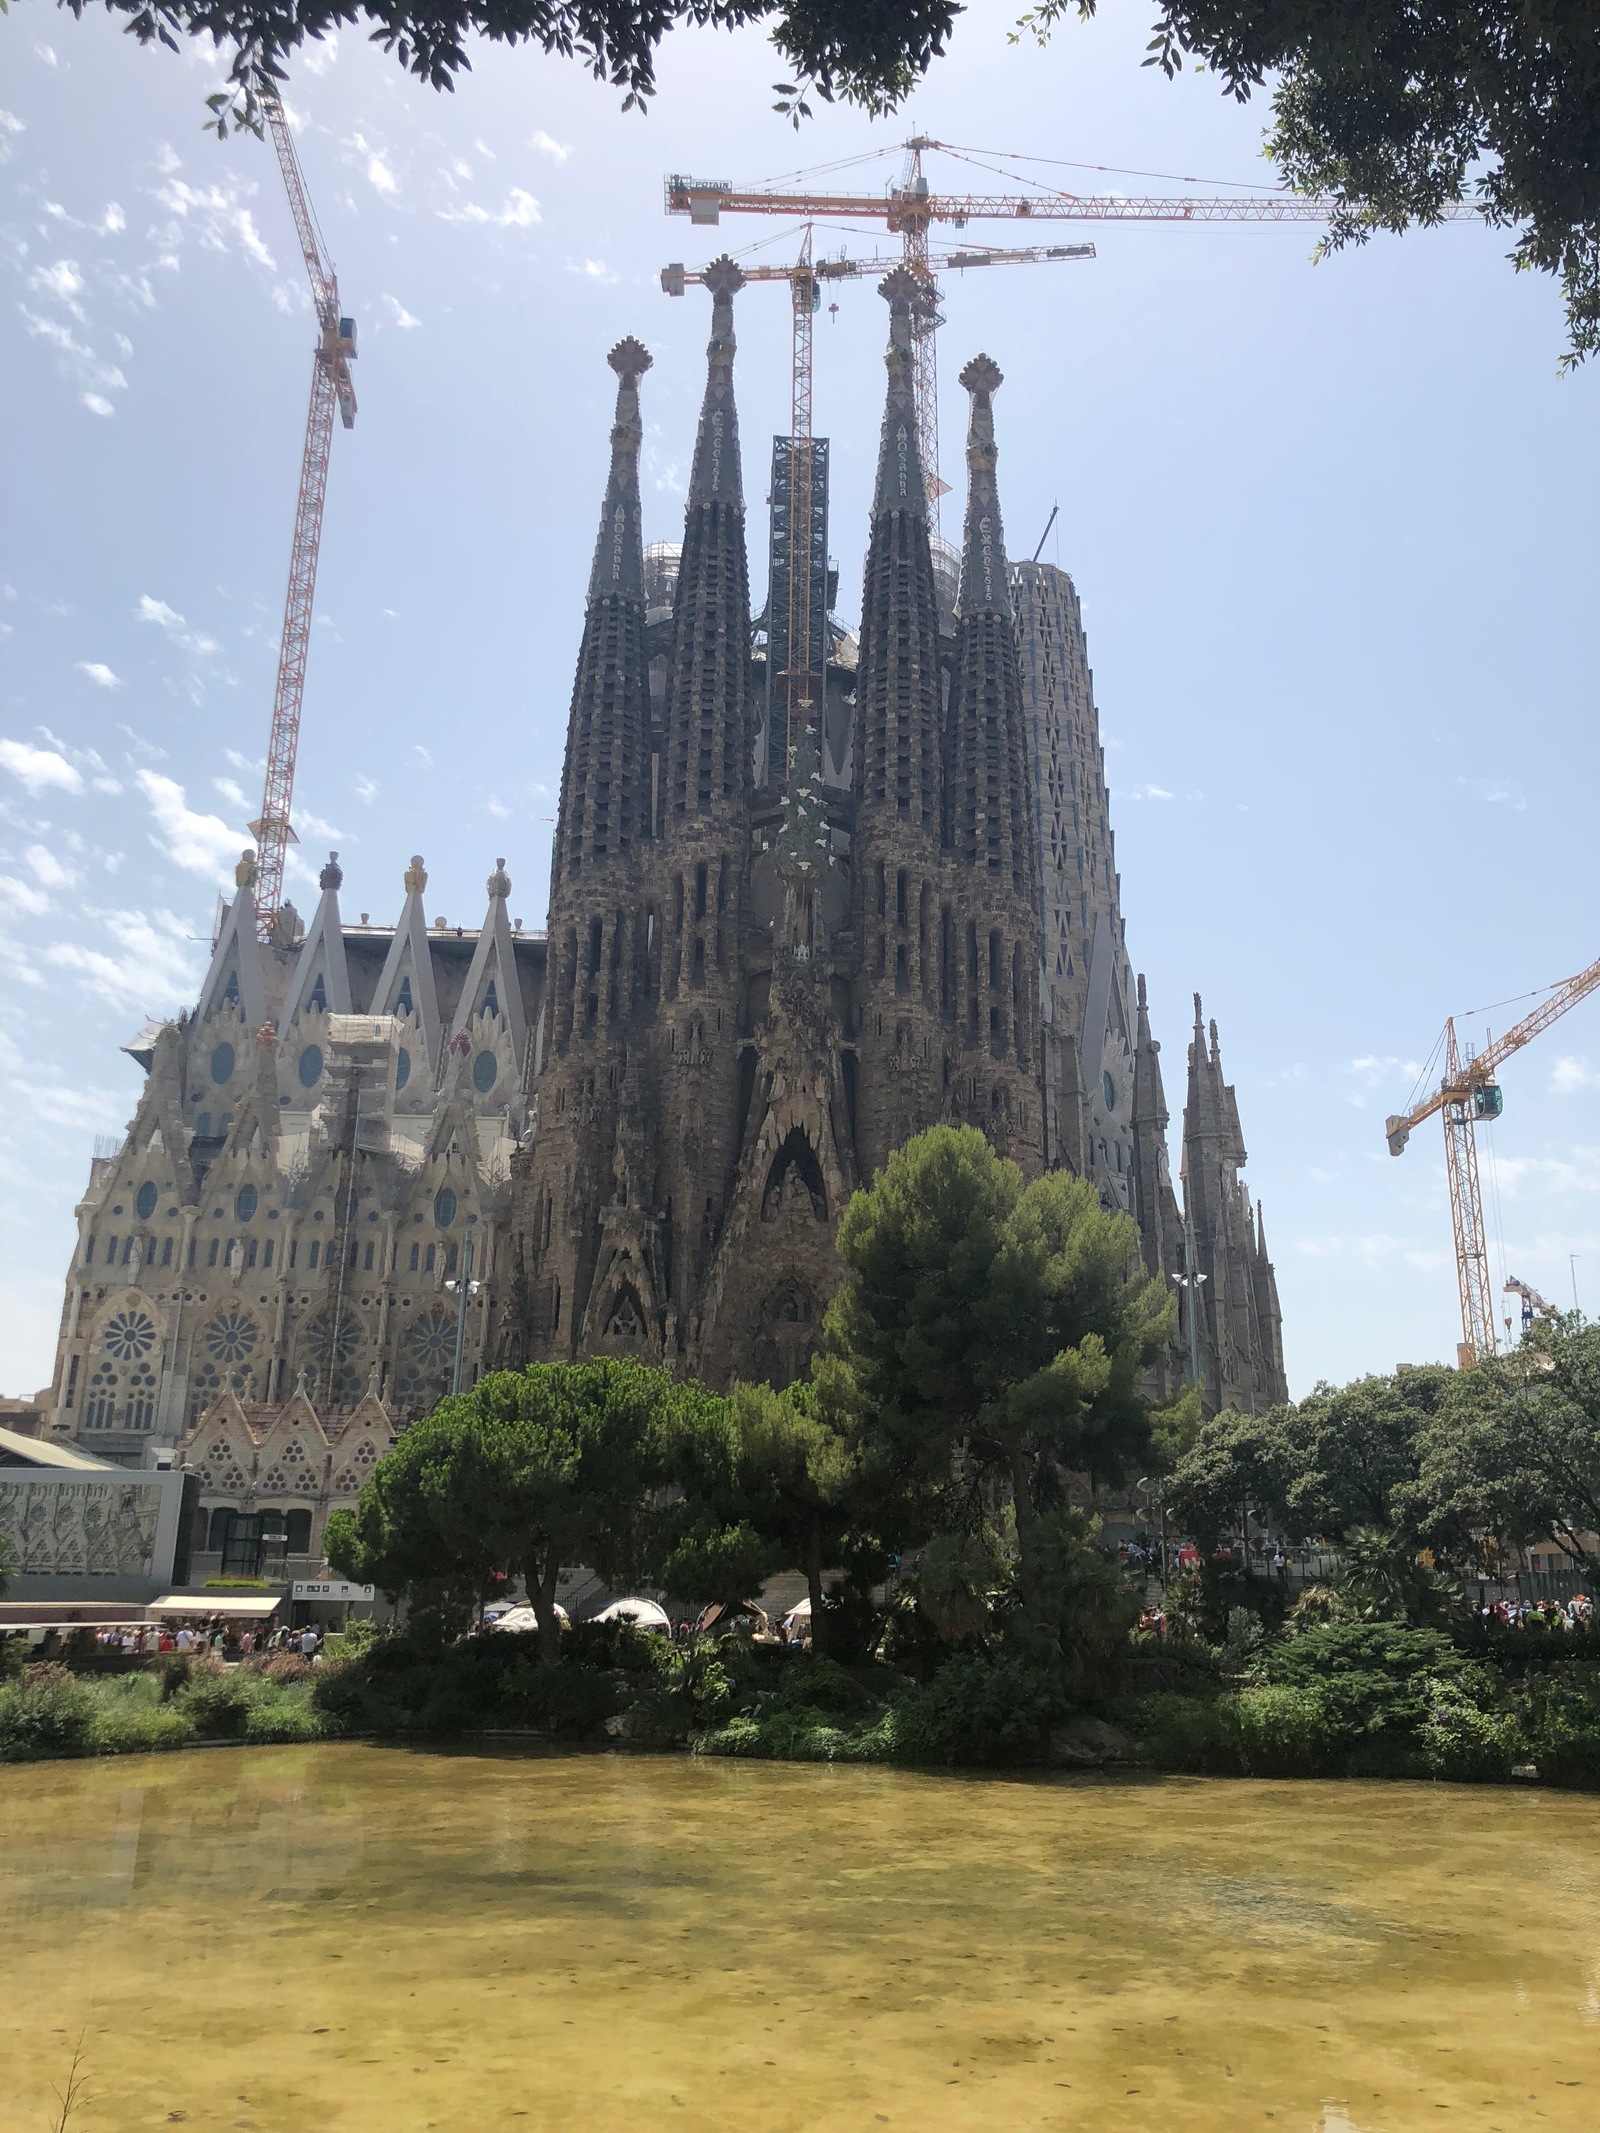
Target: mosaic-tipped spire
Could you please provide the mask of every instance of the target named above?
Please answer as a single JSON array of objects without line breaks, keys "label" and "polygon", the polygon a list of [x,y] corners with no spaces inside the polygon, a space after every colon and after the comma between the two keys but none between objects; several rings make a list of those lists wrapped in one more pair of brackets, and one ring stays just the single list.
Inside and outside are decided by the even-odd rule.
[{"label": "mosaic-tipped spire", "polygon": [[706,269],[704,279],[714,301],[706,387],[690,482],[682,557],[675,593],[673,642],[664,716],[661,833],[740,805],[751,771],[747,726],[748,652],[750,637],[748,566],[738,433],[733,387],[734,338],[731,301],[745,280],[735,263],[724,255]]},{"label": "mosaic-tipped spire", "polygon": [[997,487],[992,398],[1002,379],[997,365],[981,354],[965,366],[960,380],[971,396],[968,448],[969,482],[961,586],[957,609],[957,639],[949,711],[948,841],[959,862],[1010,882],[1013,892],[1036,908],[1038,872],[1031,769]]},{"label": "mosaic-tipped spire", "polygon": [[873,506],[873,513],[899,509],[926,519],[926,498],[919,451],[914,375],[915,314],[926,297],[922,286],[908,268],[894,268],[878,286],[890,309],[890,338],[885,358],[888,380]]},{"label": "mosaic-tipped spire", "polygon": [[639,455],[643,435],[637,383],[653,364],[649,352],[639,340],[627,336],[611,350],[607,359],[618,380],[615,417],[611,433],[611,467],[589,586],[589,600],[609,591],[643,600],[643,567],[639,478]]},{"label": "mosaic-tipped spire", "polygon": [[1012,614],[996,473],[998,455],[994,431],[993,396],[1003,382],[1003,375],[991,358],[981,354],[971,360],[960,373],[960,382],[970,395],[967,458],[969,481],[958,614],[967,615],[986,607]]},{"label": "mosaic-tipped spire", "polygon": [[745,276],[730,256],[722,255],[706,269],[702,281],[713,297],[712,330],[707,350],[708,374],[689,488],[690,506],[718,501],[743,511],[741,467],[733,378],[736,343],[733,324],[733,298],[745,285]]},{"label": "mosaic-tipped spire", "polygon": [[908,820],[936,833],[940,818],[942,686],[939,659],[939,614],[932,566],[914,394],[912,345],[915,313],[923,289],[904,267],[894,269],[878,287],[890,310],[886,397],[863,587],[854,772],[860,811],[858,834],[864,852],[875,827],[886,819]]},{"label": "mosaic-tipped spire", "polygon": [[571,703],[552,870],[552,917],[563,885],[590,868],[626,858],[632,847],[651,830],[651,738],[638,475],[641,428],[637,385],[652,360],[641,343],[629,337],[618,344],[607,358],[618,379],[610,468]]}]

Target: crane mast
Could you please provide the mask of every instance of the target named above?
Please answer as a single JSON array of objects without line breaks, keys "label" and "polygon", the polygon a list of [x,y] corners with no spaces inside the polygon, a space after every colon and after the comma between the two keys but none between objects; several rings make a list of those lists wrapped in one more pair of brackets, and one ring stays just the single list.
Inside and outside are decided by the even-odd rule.
[{"label": "crane mast", "polygon": [[1473,1055],[1462,1057],[1453,1016],[1444,1025],[1445,1071],[1440,1085],[1407,1113],[1388,1116],[1384,1127],[1391,1155],[1402,1155],[1414,1128],[1438,1112],[1443,1120],[1462,1325],[1458,1359],[1464,1368],[1497,1351],[1492,1297],[1475,1140],[1476,1122],[1501,1115],[1503,1097],[1494,1077],[1497,1067],[1600,987],[1599,960],[1557,985],[1529,1014]]},{"label": "crane mast", "polygon": [[249,825],[257,841],[256,910],[262,940],[273,939],[282,902],[287,848],[294,839],[291,808],[335,407],[346,429],[353,427],[357,405],[348,365],[357,355],[354,320],[341,314],[337,277],[323,252],[287,120],[277,95],[266,95],[265,110],[311,286],[318,327],[303,453],[260,818]]}]

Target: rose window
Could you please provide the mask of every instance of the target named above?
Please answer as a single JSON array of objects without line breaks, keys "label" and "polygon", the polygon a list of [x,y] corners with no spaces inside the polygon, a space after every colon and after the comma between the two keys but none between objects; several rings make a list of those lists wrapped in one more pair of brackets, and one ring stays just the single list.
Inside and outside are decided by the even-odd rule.
[{"label": "rose window", "polygon": [[229,1311],[220,1314],[207,1326],[204,1338],[209,1353],[224,1367],[237,1366],[252,1354],[258,1340],[258,1330],[253,1320],[243,1312]]},{"label": "rose window", "polygon": [[106,1325],[104,1339],[105,1348],[117,1360],[126,1362],[139,1361],[150,1352],[156,1340],[156,1328],[148,1316],[141,1312],[129,1310],[118,1313]]},{"label": "rose window", "polygon": [[361,1343],[362,1330],[358,1320],[351,1314],[341,1317],[335,1340],[331,1319],[325,1316],[317,1318],[307,1329],[305,1336],[306,1349],[319,1365],[325,1365],[332,1349],[333,1361],[347,1364]]},{"label": "rose window", "polygon": [[455,1323],[450,1315],[440,1310],[421,1317],[411,1328],[407,1343],[411,1355],[427,1370],[440,1371],[453,1359],[455,1338]]}]

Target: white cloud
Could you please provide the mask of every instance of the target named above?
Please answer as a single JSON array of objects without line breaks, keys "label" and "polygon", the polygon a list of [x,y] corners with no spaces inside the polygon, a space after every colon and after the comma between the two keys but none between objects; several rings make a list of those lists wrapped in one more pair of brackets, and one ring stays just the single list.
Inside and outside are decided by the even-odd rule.
[{"label": "white cloud", "polygon": [[493,798],[487,804],[487,810],[492,817],[507,819],[511,816],[512,810],[497,798]]},{"label": "white cloud", "polygon": [[381,155],[375,152],[370,155],[366,172],[369,183],[384,197],[394,197],[398,191],[398,182],[390,168]]},{"label": "white cloud", "polygon": [[81,402],[86,409],[97,416],[110,419],[116,413],[113,404],[102,395],[96,392],[86,391],[80,394]]},{"label": "white cloud", "polygon": [[34,46],[35,54],[43,63],[52,68],[56,68],[59,64],[58,57],[53,47],[43,42],[36,42]]},{"label": "white cloud", "polygon": [[75,877],[46,846],[37,843],[28,847],[24,854],[24,860],[40,884],[47,889],[67,887],[71,885]]},{"label": "white cloud", "polygon": [[26,130],[25,124],[8,110],[0,109],[0,165],[9,162],[14,151],[12,145],[16,136]]},{"label": "white cloud", "polygon": [[[44,957],[49,964],[78,972],[88,990],[110,1007],[155,1012],[192,1001],[199,976],[186,922],[169,911],[113,910],[86,912],[83,933],[78,939],[51,944]],[[109,949],[85,945],[97,931],[111,944]]]},{"label": "white cloud", "polygon": [[1534,1187],[1541,1205],[1547,1205],[1555,1195],[1565,1192],[1600,1193],[1600,1148],[1574,1145],[1568,1158],[1522,1158],[1499,1156],[1495,1166],[1495,1176],[1502,1192],[1507,1199],[1521,1198],[1525,1186]]},{"label": "white cloud", "polygon": [[228,884],[245,840],[242,832],[211,814],[201,814],[188,808],[184,788],[174,780],[148,770],[139,770],[135,780],[150,806],[157,828],[150,841],[182,870]]},{"label": "white cloud", "polygon": [[424,768],[433,768],[434,758],[430,750],[422,744],[414,744],[412,752],[414,757],[419,765]]},{"label": "white cloud", "polygon": [[1130,799],[1137,801],[1143,800],[1168,801],[1174,798],[1174,793],[1151,782],[1131,788],[1129,795]]},{"label": "white cloud", "polygon": [[241,811],[248,811],[249,802],[246,795],[234,780],[226,778],[218,778],[213,780],[214,789],[234,808]]},{"label": "white cloud", "polygon": [[389,307],[395,323],[403,330],[410,330],[417,327],[420,323],[419,319],[408,311],[402,303],[392,295],[384,292],[383,300]]},{"label": "white cloud", "polygon": [[376,782],[368,777],[361,775],[355,779],[354,788],[356,796],[362,804],[370,805],[380,792],[380,788]]},{"label": "white cloud", "polygon": [[1398,1260],[1420,1271],[1431,1272],[1445,1264],[1446,1254],[1439,1250],[1419,1246],[1409,1239],[1380,1232],[1354,1235],[1328,1235],[1297,1240],[1293,1249],[1306,1257],[1344,1259],[1370,1267],[1388,1265]]},{"label": "white cloud", "polygon": [[117,202],[109,202],[106,207],[98,226],[102,234],[118,234],[126,229],[126,218],[123,210]]},{"label": "white cloud", "polygon": [[63,755],[53,750],[38,749],[27,742],[0,738],[0,766],[17,778],[33,796],[52,788],[75,794],[83,791],[82,775]]},{"label": "white cloud", "polygon": [[1526,811],[1527,801],[1520,787],[1511,781],[1481,777],[1458,778],[1458,784],[1486,803],[1507,805],[1514,811]]},{"label": "white cloud", "polygon": [[[255,186],[242,187],[234,182],[197,187],[169,175],[168,183],[152,189],[152,195],[176,219],[155,235],[168,248],[160,264],[175,268],[184,229],[191,229],[203,248],[224,253],[238,246],[259,265],[275,271],[276,261],[256,229],[250,209],[244,206],[240,197],[254,192]],[[161,167],[168,173],[180,167],[176,158]]]},{"label": "white cloud", "polygon": [[542,130],[537,130],[529,139],[529,145],[541,154],[558,163],[564,163],[572,153],[570,146],[561,143]]},{"label": "white cloud", "polygon": [[205,633],[190,630],[184,617],[164,602],[145,594],[140,597],[135,613],[137,621],[158,625],[180,649],[197,658],[210,656],[220,649],[217,641]]},{"label": "white cloud", "polygon": [[1573,1094],[1587,1088],[1600,1087],[1600,1073],[1588,1067],[1585,1061],[1570,1055],[1562,1055],[1555,1061],[1551,1076],[1551,1093],[1559,1095]]},{"label": "white cloud", "polygon": [[36,269],[30,277],[29,287],[60,302],[70,304],[84,291],[85,284],[76,262],[68,259],[61,259],[49,266]]},{"label": "white cloud", "polygon": [[604,262],[587,257],[582,263],[581,267],[573,270],[586,278],[606,286],[616,285],[620,279],[619,275]]},{"label": "white cloud", "polygon": [[329,32],[309,41],[300,48],[296,55],[296,64],[313,77],[321,76],[334,64],[338,56],[339,38],[337,32]]},{"label": "white cloud", "polygon": [[15,876],[0,875],[0,911],[10,915],[42,916],[52,909],[51,900],[45,891]]},{"label": "white cloud", "polygon": [[441,219],[506,228],[529,228],[542,220],[538,201],[522,189],[513,187],[503,208],[495,212],[471,201],[459,209],[440,210]]},{"label": "white cloud", "polygon": [[121,679],[108,665],[101,662],[80,661],[76,663],[77,670],[84,674],[99,687],[114,690],[124,685]]},{"label": "white cloud", "polygon": [[1364,1087],[1374,1088],[1387,1083],[1414,1082],[1420,1071],[1419,1063],[1390,1055],[1366,1055],[1349,1062],[1346,1071]]}]

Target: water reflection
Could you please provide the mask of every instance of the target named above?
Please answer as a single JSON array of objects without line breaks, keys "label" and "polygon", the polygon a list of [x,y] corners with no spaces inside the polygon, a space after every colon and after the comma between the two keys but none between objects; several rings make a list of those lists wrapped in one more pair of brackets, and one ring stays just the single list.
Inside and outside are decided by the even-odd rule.
[{"label": "water reflection", "polygon": [[1294,2133],[1390,2133],[1415,2127],[1592,2129],[1600,2080],[1592,1925],[1600,1872],[1600,1829],[1588,1800],[1427,1787],[1006,1781],[628,1758],[415,1754],[353,1745],[0,1770],[0,2063],[21,2072],[0,2126],[39,2127],[81,2026],[95,2095],[85,2133],[176,2123],[308,2133],[563,2126],[577,2133],[646,2133],[676,2121],[714,2133],[830,2133],[836,2128],[1292,2129]]}]

